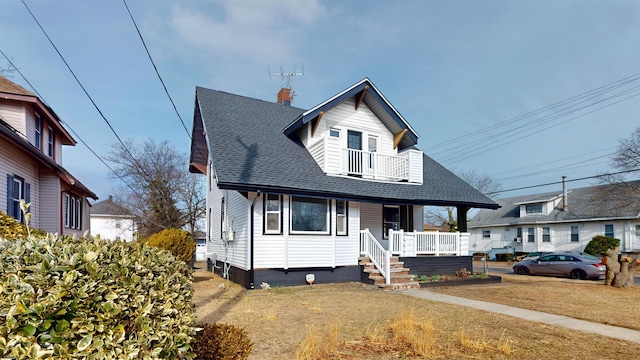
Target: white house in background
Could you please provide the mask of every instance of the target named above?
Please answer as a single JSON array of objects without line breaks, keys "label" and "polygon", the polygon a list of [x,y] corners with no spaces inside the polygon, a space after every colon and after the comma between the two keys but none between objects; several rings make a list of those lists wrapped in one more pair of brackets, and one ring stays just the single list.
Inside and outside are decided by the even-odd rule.
[{"label": "white house in background", "polygon": [[108,199],[94,204],[91,209],[90,219],[91,225],[91,236],[100,235],[101,239],[131,241],[135,239],[138,231],[136,217],[123,207],[113,201],[111,194]]},{"label": "white house in background", "polygon": [[467,226],[471,234],[471,249],[476,252],[501,252],[507,249],[517,252],[552,251],[582,251],[594,236],[603,235],[621,239],[621,251],[632,251],[640,249],[640,180],[613,185],[601,185],[575,189],[551,192],[507,198],[496,200],[501,207],[499,210],[480,210]]},{"label": "white house in background", "polygon": [[0,75],[0,200],[0,210],[24,224],[24,217],[20,209],[20,200],[30,203],[31,226],[52,233],[80,236],[90,228],[88,198],[96,200],[97,196],[66,170],[62,165],[62,146],[74,146],[76,142],[67,131],[53,109],[46,105],[34,94]]},{"label": "white house in background", "polygon": [[471,208],[497,208],[498,205],[416,148],[418,134],[367,78],[308,110],[291,107],[290,89],[281,89],[276,103],[198,87],[196,93],[189,170],[207,175],[207,255],[225,276],[249,288],[262,282],[278,285],[306,284],[306,274],[314,273],[315,283],[359,281],[363,278],[358,259],[362,255],[369,257],[388,285],[391,277],[391,254],[402,256],[431,255],[466,255],[467,233],[423,233],[423,205],[454,206],[458,208],[459,223],[466,224],[466,213]]}]

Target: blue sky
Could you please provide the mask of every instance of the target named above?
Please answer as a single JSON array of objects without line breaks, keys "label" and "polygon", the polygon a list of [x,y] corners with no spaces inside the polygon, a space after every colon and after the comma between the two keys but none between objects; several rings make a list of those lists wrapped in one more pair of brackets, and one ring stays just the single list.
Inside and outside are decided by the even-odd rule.
[{"label": "blue sky", "polygon": [[[294,106],[310,108],[367,76],[420,134],[419,148],[454,171],[474,171],[494,177],[507,189],[560,181],[563,174],[570,180],[610,171],[609,153],[640,124],[640,91],[634,88],[640,80],[570,105],[574,111],[556,107],[546,113],[517,118],[542,108],[640,73],[640,2],[636,1],[294,1],[176,1],[126,0],[150,52],[189,131],[192,125],[195,86],[201,86],[271,101],[285,81],[278,77],[269,77],[268,72],[301,70],[304,65],[304,76],[293,78]],[[158,80],[122,1],[63,1],[24,0],[117,133],[122,138],[169,140],[179,151],[188,152],[190,140]],[[117,141],[20,0],[0,0],[0,48],[15,64],[63,121],[99,154],[104,156]],[[64,166],[102,199],[116,191],[108,171],[77,138],[79,145],[64,149]],[[562,189],[556,185],[506,193],[502,196]],[[570,182],[570,187],[588,186],[596,181]],[[17,73],[10,79],[31,89]]]}]

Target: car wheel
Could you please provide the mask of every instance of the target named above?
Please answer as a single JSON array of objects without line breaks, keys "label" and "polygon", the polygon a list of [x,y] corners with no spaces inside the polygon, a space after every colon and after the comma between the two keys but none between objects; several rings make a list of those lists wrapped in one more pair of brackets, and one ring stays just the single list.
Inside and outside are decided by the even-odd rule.
[{"label": "car wheel", "polygon": [[573,279],[577,279],[584,280],[588,279],[588,277],[585,271],[579,269],[575,269],[571,271],[570,276]]},{"label": "car wheel", "polygon": [[517,268],[517,274],[522,275],[529,275],[530,273],[529,269],[523,266]]}]

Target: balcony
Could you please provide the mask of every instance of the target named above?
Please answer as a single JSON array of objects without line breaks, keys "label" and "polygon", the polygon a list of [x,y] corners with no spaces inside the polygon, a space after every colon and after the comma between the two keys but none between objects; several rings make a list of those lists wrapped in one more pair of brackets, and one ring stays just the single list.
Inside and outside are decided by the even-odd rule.
[{"label": "balcony", "polygon": [[356,176],[365,179],[387,181],[416,183],[421,184],[423,180],[422,152],[414,149],[404,151],[396,155],[392,155],[358,150],[341,148],[336,138],[326,138],[311,145],[308,150],[325,173],[330,174]]}]

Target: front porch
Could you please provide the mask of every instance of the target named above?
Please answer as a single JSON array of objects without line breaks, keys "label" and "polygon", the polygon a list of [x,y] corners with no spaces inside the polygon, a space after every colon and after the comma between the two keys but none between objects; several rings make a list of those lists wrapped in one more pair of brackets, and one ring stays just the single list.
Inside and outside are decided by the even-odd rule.
[{"label": "front porch", "polygon": [[[398,263],[401,258],[456,256],[454,257],[468,256],[468,245],[469,233],[451,232],[420,232],[416,231],[410,232],[389,230],[388,242],[384,245],[374,237],[368,229],[360,230],[360,254],[369,260],[360,262],[370,264],[367,272],[373,274],[374,281],[381,285],[384,279],[384,285],[398,284],[412,281],[408,276],[410,269],[405,266],[404,262]],[[404,271],[398,272],[399,267]]]}]

